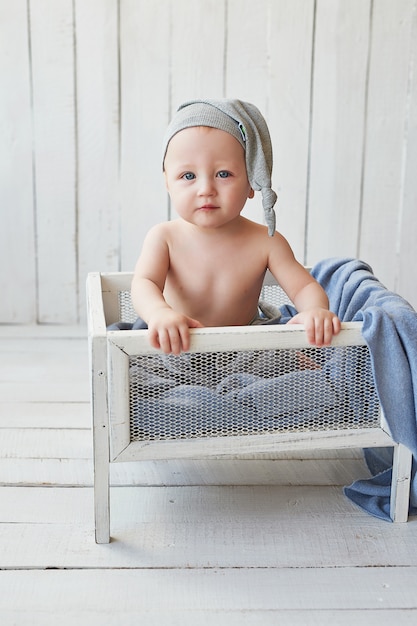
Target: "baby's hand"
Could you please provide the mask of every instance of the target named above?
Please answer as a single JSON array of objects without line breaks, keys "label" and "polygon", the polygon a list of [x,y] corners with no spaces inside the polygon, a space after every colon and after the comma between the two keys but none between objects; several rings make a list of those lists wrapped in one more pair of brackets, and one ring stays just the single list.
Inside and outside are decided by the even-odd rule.
[{"label": "baby's hand", "polygon": [[152,347],[162,350],[166,354],[171,354],[178,355],[183,351],[188,351],[190,344],[190,339],[189,328],[200,328],[204,326],[201,323],[191,318],[176,312],[168,308],[162,308],[157,310],[149,321],[148,325],[149,333],[149,340]]},{"label": "baby's hand", "polygon": [[314,308],[298,313],[287,324],[304,324],[308,342],[313,345],[320,347],[330,345],[333,335],[340,333],[341,325],[339,318],[335,314],[328,310],[323,308]]}]

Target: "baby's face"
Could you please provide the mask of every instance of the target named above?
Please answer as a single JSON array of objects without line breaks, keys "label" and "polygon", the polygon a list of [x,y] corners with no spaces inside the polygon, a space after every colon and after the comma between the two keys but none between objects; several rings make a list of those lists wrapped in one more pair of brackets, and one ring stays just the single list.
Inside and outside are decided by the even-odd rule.
[{"label": "baby's face", "polygon": [[250,186],[247,176],[244,150],[238,141],[230,134],[222,130],[199,126],[182,130],[172,137],[167,150],[164,165],[166,185],[176,211],[185,220],[202,228],[219,228],[232,223],[240,214],[248,198],[252,198],[254,193]]}]

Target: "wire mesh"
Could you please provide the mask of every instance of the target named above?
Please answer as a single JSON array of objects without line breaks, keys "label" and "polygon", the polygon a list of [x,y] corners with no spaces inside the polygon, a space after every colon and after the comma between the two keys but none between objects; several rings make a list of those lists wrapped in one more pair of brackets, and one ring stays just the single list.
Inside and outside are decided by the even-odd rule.
[{"label": "wire mesh", "polygon": [[163,440],[295,432],[337,430],[377,426],[379,422],[379,406],[375,390],[368,349],[364,346],[349,347],[238,351],[215,353],[188,353],[180,356],[166,355],[138,355],[130,357],[130,440]]},{"label": "wire mesh", "polygon": [[132,304],[130,292],[128,291],[120,291],[118,295],[119,303],[119,319],[121,322],[134,323],[138,316],[134,309]]}]

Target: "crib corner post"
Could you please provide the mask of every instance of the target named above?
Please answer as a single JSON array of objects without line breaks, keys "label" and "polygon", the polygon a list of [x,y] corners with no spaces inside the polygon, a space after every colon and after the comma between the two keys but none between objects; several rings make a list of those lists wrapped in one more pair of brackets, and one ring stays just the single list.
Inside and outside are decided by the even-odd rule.
[{"label": "crib corner post", "polygon": [[92,340],[91,353],[91,378],[92,382],[91,389],[92,417],[93,441],[94,503],[95,537],[96,544],[110,543],[109,459],[110,454],[109,447],[108,391],[107,386],[107,341],[105,337],[97,337]]},{"label": "crib corner post", "polygon": [[104,471],[100,471],[101,476],[98,475],[97,466],[95,463],[94,492],[94,506],[95,528],[95,540],[97,544],[104,544],[110,542],[110,512],[109,489],[108,466],[107,469],[107,476],[104,476]]},{"label": "crib corner post", "polygon": [[94,464],[94,509],[95,531],[95,540],[97,544],[104,544],[110,542],[110,500],[109,477],[109,455],[108,428],[103,424],[97,425],[93,426]]},{"label": "crib corner post", "polygon": [[403,444],[394,445],[394,452],[391,491],[390,506],[390,516],[393,522],[403,523],[408,521],[411,473],[412,455],[409,449]]}]

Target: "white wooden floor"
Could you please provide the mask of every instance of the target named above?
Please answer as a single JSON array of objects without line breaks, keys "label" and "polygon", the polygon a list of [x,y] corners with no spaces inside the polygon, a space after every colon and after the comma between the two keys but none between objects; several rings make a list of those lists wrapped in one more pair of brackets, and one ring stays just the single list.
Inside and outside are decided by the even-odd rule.
[{"label": "white wooden floor", "polygon": [[99,546],[94,543],[87,345],[84,331],[74,327],[0,327],[0,622],[2,626],[130,625],[163,626],[328,625],[417,624],[417,519],[399,526],[379,521],[362,512],[343,496],[341,486],[367,474],[360,452],[350,451],[259,459],[145,463],[114,465],[112,494],[112,544]]}]

